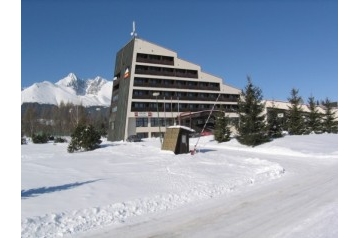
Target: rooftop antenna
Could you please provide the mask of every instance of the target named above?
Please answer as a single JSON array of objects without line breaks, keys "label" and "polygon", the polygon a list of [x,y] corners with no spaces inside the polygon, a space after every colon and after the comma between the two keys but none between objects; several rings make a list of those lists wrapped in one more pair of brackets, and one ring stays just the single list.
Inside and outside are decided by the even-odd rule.
[{"label": "rooftop antenna", "polygon": [[132,28],[133,26],[133,31],[131,32],[131,36],[135,37],[134,38],[138,35],[137,34],[135,30],[135,21],[133,21]]}]

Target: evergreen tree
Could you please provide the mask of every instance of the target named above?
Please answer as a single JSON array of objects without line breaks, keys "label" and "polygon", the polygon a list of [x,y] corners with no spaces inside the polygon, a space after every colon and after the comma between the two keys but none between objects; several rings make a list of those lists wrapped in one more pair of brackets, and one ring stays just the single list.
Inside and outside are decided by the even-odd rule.
[{"label": "evergreen tree", "polygon": [[32,142],[36,144],[43,143],[47,143],[49,141],[48,137],[49,136],[43,133],[39,133],[41,134],[34,134],[30,137],[32,137]]},{"label": "evergreen tree", "polygon": [[301,97],[298,94],[299,90],[294,88],[291,91],[291,98],[288,98],[289,103],[290,101],[291,106],[289,106],[289,110],[287,112],[287,121],[286,121],[289,134],[294,135],[300,135],[304,134],[305,130],[305,125],[303,115],[302,105],[303,101]]},{"label": "evergreen tree", "polygon": [[238,102],[238,108],[239,122],[236,126],[237,131],[238,129],[239,134],[237,138],[239,142],[246,145],[255,146],[269,141],[269,138],[266,132],[265,116],[264,111],[265,107],[262,102],[262,98],[263,98],[261,89],[253,85],[250,77],[247,77],[247,85],[242,93],[242,97],[239,97]]},{"label": "evergreen tree", "polygon": [[329,99],[327,98],[322,103],[322,104],[325,108],[325,112],[323,120],[323,131],[329,133],[338,133],[338,121],[336,121],[336,119],[335,114],[334,114],[332,105]]},{"label": "evergreen tree", "polygon": [[317,133],[321,133],[322,129],[321,120],[321,115],[318,110],[317,107],[315,100],[313,96],[312,96],[308,98],[308,104],[309,112],[307,126],[308,133],[313,133],[311,132]]},{"label": "evergreen tree", "polygon": [[224,111],[222,111],[221,115],[216,117],[215,124],[214,136],[216,141],[220,142],[219,143],[227,141],[229,141],[231,132],[228,126],[228,119],[225,115]]},{"label": "evergreen tree", "polygon": [[86,151],[93,150],[99,147],[99,145],[102,141],[100,139],[101,137],[98,131],[96,131],[92,125],[79,124],[75,129],[74,133],[71,136],[71,141],[68,146],[67,150],[71,153],[75,151],[82,150]]},{"label": "evergreen tree", "polygon": [[279,114],[280,112],[276,107],[274,103],[273,103],[271,109],[267,111],[267,124],[268,134],[270,138],[278,138],[283,136],[282,133],[282,121],[280,117],[279,119]]}]

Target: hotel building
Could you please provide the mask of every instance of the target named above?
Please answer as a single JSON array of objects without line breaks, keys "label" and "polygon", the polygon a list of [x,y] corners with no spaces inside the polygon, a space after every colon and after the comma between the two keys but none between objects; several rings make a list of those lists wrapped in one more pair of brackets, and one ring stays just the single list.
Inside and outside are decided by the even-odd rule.
[{"label": "hotel building", "polygon": [[124,47],[117,52],[116,56],[109,121],[108,140],[113,141],[125,140],[130,135],[137,135],[143,138],[158,137],[166,131],[166,127],[178,124],[191,127],[198,132],[202,131],[204,124],[209,129],[213,127],[215,117],[220,111],[224,111],[226,116],[233,119],[237,119],[237,100],[242,90],[224,84],[221,78],[202,71],[200,65],[178,58],[177,52],[133,36],[133,38]]}]

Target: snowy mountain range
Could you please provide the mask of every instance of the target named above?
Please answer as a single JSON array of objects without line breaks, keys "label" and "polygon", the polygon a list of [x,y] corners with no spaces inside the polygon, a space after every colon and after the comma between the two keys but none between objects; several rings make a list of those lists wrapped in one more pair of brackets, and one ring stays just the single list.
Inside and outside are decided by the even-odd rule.
[{"label": "snowy mountain range", "polygon": [[88,79],[86,80],[78,78],[74,73],[70,73],[65,77],[54,84],[50,82],[46,81],[40,83],[36,83],[29,87],[22,90],[21,93],[21,104],[26,103],[34,103],[45,104],[58,105],[62,102],[67,103],[72,103],[79,106],[81,104],[86,107],[95,106],[103,106],[107,107],[110,106],[112,86],[112,82],[98,76],[94,79]]}]

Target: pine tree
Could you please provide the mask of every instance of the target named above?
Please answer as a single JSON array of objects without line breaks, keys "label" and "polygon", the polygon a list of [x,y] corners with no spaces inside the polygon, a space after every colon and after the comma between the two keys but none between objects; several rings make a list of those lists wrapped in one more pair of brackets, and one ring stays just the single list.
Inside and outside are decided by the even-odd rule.
[{"label": "pine tree", "polygon": [[75,129],[74,133],[71,136],[71,141],[69,144],[67,149],[69,153],[71,153],[75,151],[82,150],[86,151],[93,150],[99,147],[99,145],[102,141],[100,139],[101,137],[98,131],[96,131],[92,125],[79,124]]},{"label": "pine tree", "polygon": [[270,138],[278,138],[283,136],[282,133],[282,118],[279,118],[279,114],[280,112],[276,107],[274,103],[273,102],[271,110],[268,110],[267,113],[267,124],[268,134]]},{"label": "pine tree", "polygon": [[294,88],[291,91],[291,98],[288,98],[288,100],[291,104],[291,106],[289,106],[289,110],[287,112],[287,121],[286,121],[289,134],[292,135],[300,135],[304,134],[305,130],[305,126],[304,122],[302,106],[301,106],[303,102],[302,98],[298,95],[299,90]]},{"label": "pine tree", "polygon": [[322,129],[321,120],[321,115],[318,110],[317,107],[315,100],[313,96],[312,96],[308,98],[308,104],[309,112],[307,126],[308,133],[312,133],[313,132],[317,134],[317,133],[321,133]]},{"label": "pine tree", "polygon": [[322,104],[325,108],[325,112],[323,120],[323,131],[329,133],[338,133],[338,121],[336,121],[336,118],[334,114],[332,105],[329,99],[327,97],[322,103]]},{"label": "pine tree", "polygon": [[32,137],[32,142],[36,144],[45,143],[49,142],[48,141],[48,135],[47,135],[44,133],[40,133],[38,134],[34,134],[30,137]]},{"label": "pine tree", "polygon": [[229,118],[225,117],[225,113],[222,111],[221,115],[217,116],[215,122],[215,127],[214,134],[215,140],[219,142],[219,143],[229,141],[230,139],[230,134],[231,134],[230,130],[228,126],[228,119]]},{"label": "pine tree", "polygon": [[242,97],[239,97],[238,102],[238,108],[239,122],[236,126],[237,131],[238,129],[239,134],[237,138],[239,142],[246,145],[255,146],[269,141],[270,140],[266,132],[265,116],[264,111],[265,107],[262,102],[262,98],[263,98],[261,89],[253,85],[250,77],[248,75],[247,80],[247,85],[242,93]]}]

